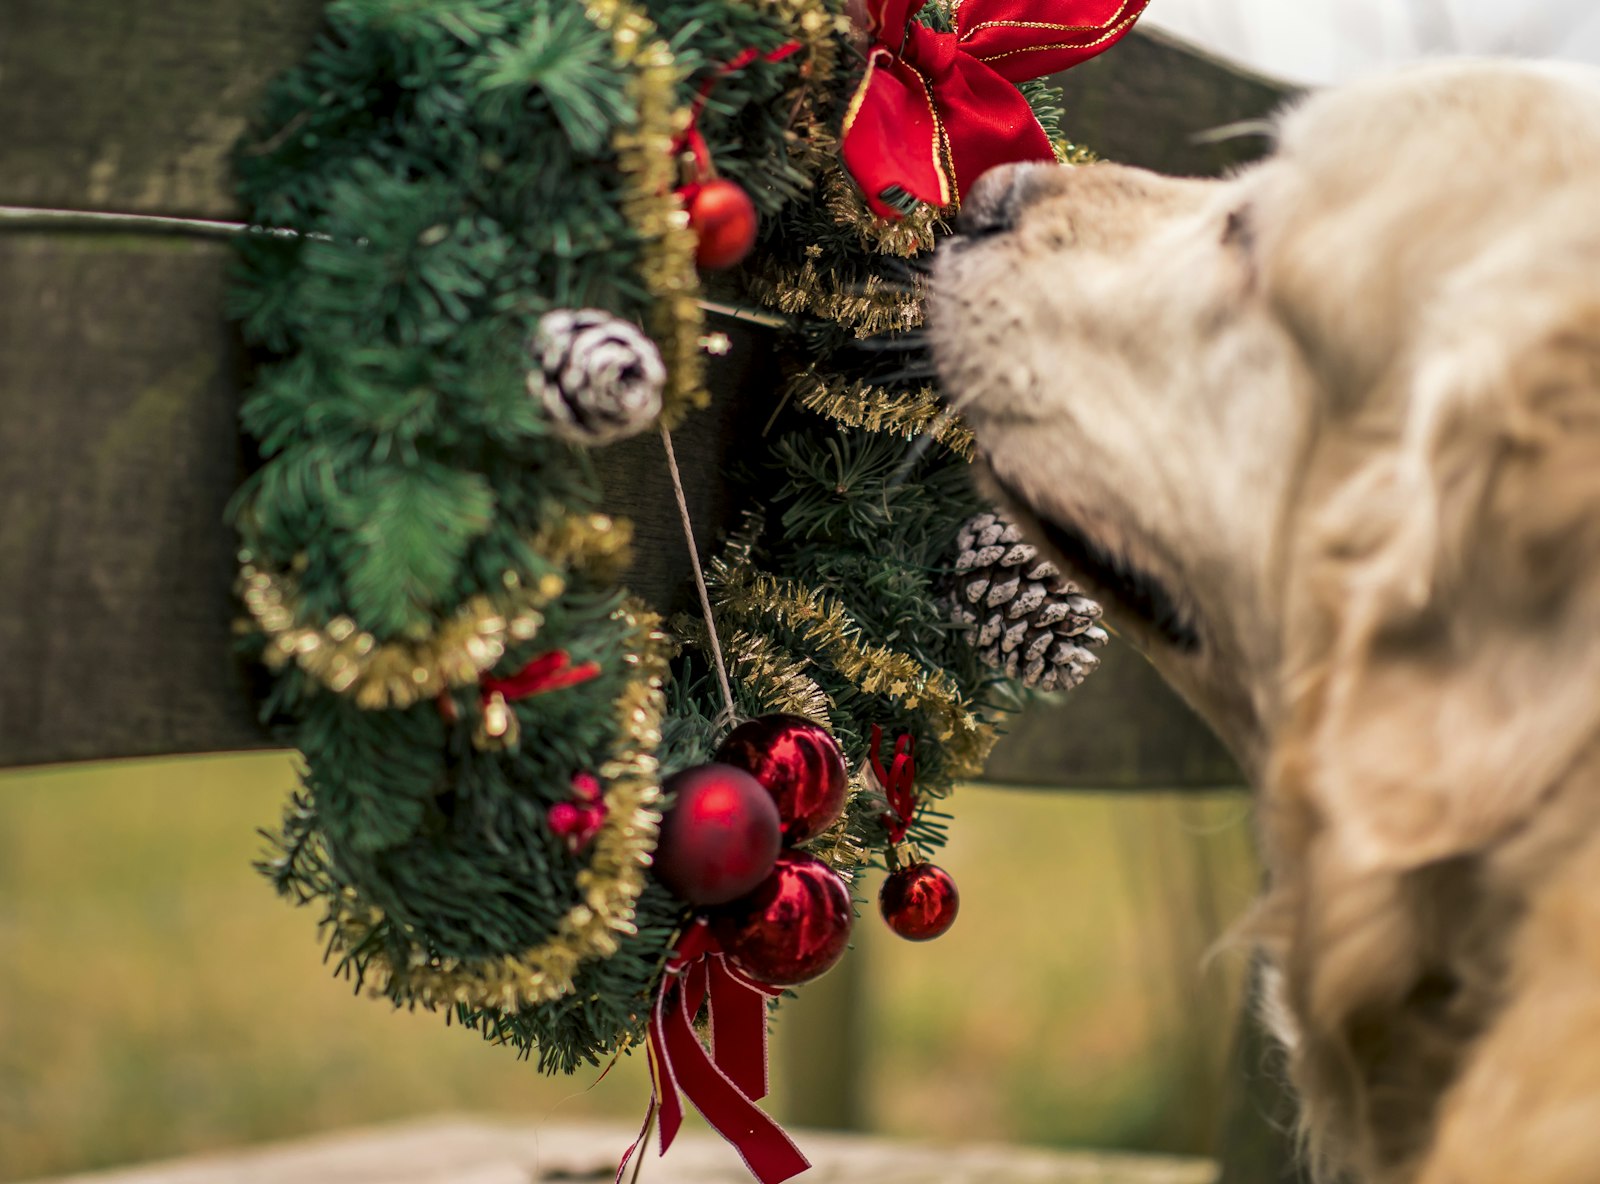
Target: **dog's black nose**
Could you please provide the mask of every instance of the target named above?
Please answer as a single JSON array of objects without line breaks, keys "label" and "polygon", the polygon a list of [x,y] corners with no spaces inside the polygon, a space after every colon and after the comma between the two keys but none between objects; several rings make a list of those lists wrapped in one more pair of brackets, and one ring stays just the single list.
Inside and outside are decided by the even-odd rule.
[{"label": "dog's black nose", "polygon": [[961,236],[975,238],[1002,233],[1012,229],[1026,202],[1025,178],[1040,166],[1027,163],[1001,165],[983,173],[963,198],[960,211],[953,225],[954,231]]}]

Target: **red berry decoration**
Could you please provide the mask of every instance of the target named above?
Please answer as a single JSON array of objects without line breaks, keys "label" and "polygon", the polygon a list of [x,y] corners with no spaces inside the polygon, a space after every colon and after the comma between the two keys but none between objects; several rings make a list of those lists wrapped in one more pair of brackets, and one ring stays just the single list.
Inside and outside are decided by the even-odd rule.
[{"label": "red berry decoration", "polygon": [[747,772],[724,764],[711,763],[682,771],[666,781],[662,788],[676,799],[662,822],[653,864],[658,879],[680,899],[697,906],[717,905],[742,897],[770,875],[781,846],[778,811],[768,791]]},{"label": "red berry decoration", "polygon": [[901,867],[886,878],[880,891],[880,910],[887,925],[901,937],[915,941],[929,940],[944,934],[953,924],[959,911],[959,894],[953,879],[941,868],[926,862]]},{"label": "red berry decoration", "polygon": [[778,808],[784,845],[791,846],[813,838],[828,829],[844,811],[849,779],[840,746],[826,729],[802,717],[773,713],[747,722],[734,729],[718,749],[715,760],[746,770],[770,792]]},{"label": "red berry decoration", "polygon": [[712,916],[712,929],[726,957],[750,978],[774,986],[792,986],[814,979],[833,966],[845,952],[853,921],[850,893],[842,878],[822,861],[803,852],[785,851],[778,857],[771,875],[748,895]]},{"label": "red berry decoration", "polygon": [[739,185],[729,180],[718,178],[693,187],[688,198],[689,225],[697,235],[698,242],[695,259],[698,267],[710,270],[726,269],[738,264],[748,255],[754,244],[758,227],[758,216],[751,198]]}]

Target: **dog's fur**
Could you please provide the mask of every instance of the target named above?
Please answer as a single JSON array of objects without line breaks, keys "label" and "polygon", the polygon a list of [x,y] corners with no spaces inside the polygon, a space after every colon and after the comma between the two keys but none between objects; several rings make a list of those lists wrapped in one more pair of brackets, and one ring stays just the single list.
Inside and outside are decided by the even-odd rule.
[{"label": "dog's fur", "polygon": [[1311,98],[1281,119],[1272,157],[1225,181],[1173,180],[1125,167],[1009,167],[980,181],[936,264],[930,327],[947,393],[969,419],[995,496],[1123,611],[1111,614],[1227,741],[1257,788],[1269,890],[1248,927],[1274,964],[1272,1000],[1323,1170],[1385,1184],[1572,1184],[1600,1181],[1600,75],[1580,68],[1440,64]]}]

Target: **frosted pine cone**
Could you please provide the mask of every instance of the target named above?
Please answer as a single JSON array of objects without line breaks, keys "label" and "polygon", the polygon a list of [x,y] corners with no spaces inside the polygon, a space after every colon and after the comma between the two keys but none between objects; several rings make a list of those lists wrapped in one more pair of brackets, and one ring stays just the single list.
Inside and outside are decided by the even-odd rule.
[{"label": "frosted pine cone", "polygon": [[1024,541],[1020,529],[995,513],[985,512],[972,517],[958,532],[952,616],[957,623],[967,627],[965,637],[986,664],[1038,690],[1064,690],[1077,686],[1099,665],[1099,658],[1088,648],[1103,645],[1108,635],[1098,624],[1102,608],[1038,555],[1037,549]]},{"label": "frosted pine cone", "polygon": [[527,376],[528,392],[541,401],[554,433],[573,443],[595,446],[635,434],[647,428],[660,413],[666,373],[657,345],[635,325],[601,310],[556,310],[542,317],[530,347],[533,365]]}]

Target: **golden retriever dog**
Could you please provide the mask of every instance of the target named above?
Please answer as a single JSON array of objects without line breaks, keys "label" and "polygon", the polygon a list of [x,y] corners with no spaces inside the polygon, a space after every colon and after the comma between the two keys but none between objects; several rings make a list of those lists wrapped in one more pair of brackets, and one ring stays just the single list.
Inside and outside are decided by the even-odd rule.
[{"label": "golden retriever dog", "polygon": [[929,327],[946,394],[975,429],[985,478],[999,503],[1107,600],[1112,618],[1224,737],[1256,788],[1268,889],[1246,928],[1272,964],[1266,1012],[1285,1043],[1314,1163],[1325,1176],[1385,1184],[1592,1184],[1600,1180],[1600,74],[1580,67],[1440,64],[1310,97],[1278,120],[1273,155],[1227,180],[1170,179],[1127,167],[1009,166],[980,180],[936,261]]}]

